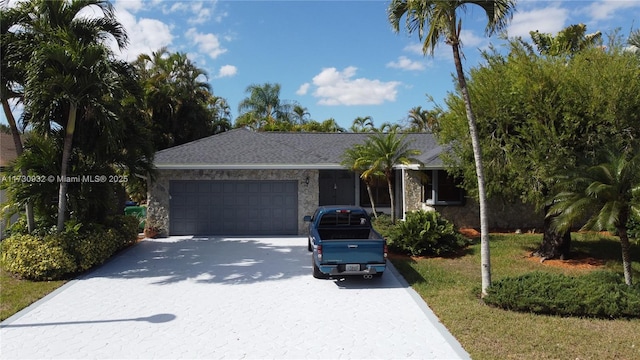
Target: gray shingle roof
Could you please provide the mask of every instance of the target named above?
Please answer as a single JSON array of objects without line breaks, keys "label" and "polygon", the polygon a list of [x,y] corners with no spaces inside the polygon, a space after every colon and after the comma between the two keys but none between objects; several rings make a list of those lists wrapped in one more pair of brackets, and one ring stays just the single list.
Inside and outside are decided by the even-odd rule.
[{"label": "gray shingle roof", "polygon": [[[364,143],[370,133],[311,133],[289,132],[256,132],[246,129],[235,129],[229,131],[163,150],[156,153],[154,162],[157,168],[192,168],[249,169],[272,168],[323,169],[340,168],[341,156],[347,148],[359,143]],[[422,154],[416,157],[428,167],[441,167],[442,163],[438,157],[442,150],[431,133],[411,133],[406,136],[413,148],[420,150]]]}]

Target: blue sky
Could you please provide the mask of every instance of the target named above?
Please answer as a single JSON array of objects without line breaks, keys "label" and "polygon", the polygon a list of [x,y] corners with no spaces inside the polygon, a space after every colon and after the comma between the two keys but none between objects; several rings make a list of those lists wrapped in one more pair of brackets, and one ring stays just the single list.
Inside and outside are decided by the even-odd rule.
[{"label": "blue sky", "polygon": [[[238,103],[248,95],[245,91],[250,84],[277,83],[281,85],[280,99],[297,102],[308,109],[311,118],[320,121],[333,117],[343,127],[348,128],[356,117],[371,116],[377,126],[385,122],[402,122],[412,107],[432,108],[428,95],[438,103],[453,89],[452,75],[454,68],[450,47],[441,44],[432,57],[423,55],[417,35],[409,36],[402,28],[399,34],[393,32],[386,16],[387,0],[339,1],[224,1],[115,0],[117,15],[129,34],[130,46],[118,56],[132,61],[141,53],[150,53],[165,45],[171,51],[185,52],[200,67],[207,71],[214,94],[228,100],[234,120],[238,113]],[[554,33],[571,24],[586,23],[588,33],[598,31],[608,33],[619,27],[624,36],[640,25],[640,2],[636,0],[566,1],[547,1],[519,0],[508,32],[509,36],[522,36],[527,39],[531,30]],[[482,11],[471,6],[463,17],[463,47],[465,68],[479,65],[479,52],[491,43],[500,45],[498,37],[485,38]],[[7,122],[2,113],[0,121]]]}]

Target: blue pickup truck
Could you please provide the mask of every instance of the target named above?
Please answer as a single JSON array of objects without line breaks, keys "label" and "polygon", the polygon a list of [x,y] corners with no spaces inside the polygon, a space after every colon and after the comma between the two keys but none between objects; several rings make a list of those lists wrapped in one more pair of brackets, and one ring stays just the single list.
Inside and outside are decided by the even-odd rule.
[{"label": "blue pickup truck", "polygon": [[313,216],[305,216],[304,221],[309,223],[308,250],[312,252],[313,274],[314,278],[323,278],[343,276],[362,276],[366,279],[382,276],[386,268],[387,252],[386,240],[372,228],[370,218],[363,208],[354,206],[321,206],[315,212]]}]

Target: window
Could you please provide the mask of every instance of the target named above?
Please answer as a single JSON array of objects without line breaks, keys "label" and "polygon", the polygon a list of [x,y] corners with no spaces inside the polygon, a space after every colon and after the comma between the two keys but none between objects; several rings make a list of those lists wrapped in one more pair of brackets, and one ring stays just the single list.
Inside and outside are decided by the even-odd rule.
[{"label": "window", "polygon": [[[372,180],[370,185],[374,203],[376,207],[390,207],[391,203],[389,195],[388,185],[386,179],[387,178],[377,177]],[[371,205],[366,185],[363,180],[360,180],[360,206],[365,207],[370,207]]]},{"label": "window", "polygon": [[423,185],[423,197],[422,201],[431,205],[459,205],[464,203],[464,190],[460,187],[461,183],[461,179],[450,176],[445,170],[429,170],[425,172],[426,181]]}]

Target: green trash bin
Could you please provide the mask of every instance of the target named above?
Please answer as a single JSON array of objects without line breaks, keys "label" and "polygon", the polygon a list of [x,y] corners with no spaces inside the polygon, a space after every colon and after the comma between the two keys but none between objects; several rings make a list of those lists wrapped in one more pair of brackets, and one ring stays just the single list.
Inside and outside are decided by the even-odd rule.
[{"label": "green trash bin", "polygon": [[145,223],[146,217],[146,206],[127,206],[124,210],[124,214],[134,216],[139,219],[139,232],[143,232],[144,230]]}]

